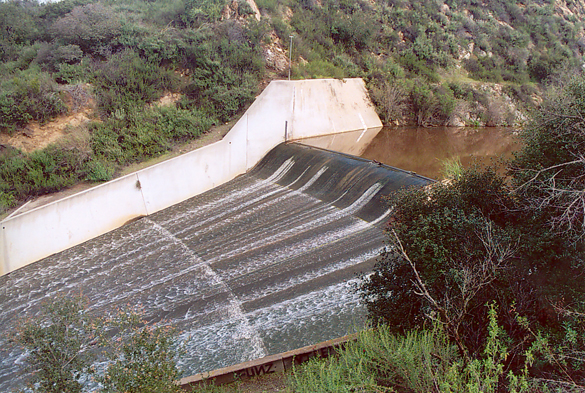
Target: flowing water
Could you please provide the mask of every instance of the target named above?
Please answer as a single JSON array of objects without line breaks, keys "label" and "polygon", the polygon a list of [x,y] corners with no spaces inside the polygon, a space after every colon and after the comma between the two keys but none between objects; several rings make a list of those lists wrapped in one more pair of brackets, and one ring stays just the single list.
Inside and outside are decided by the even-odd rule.
[{"label": "flowing water", "polygon": [[[185,376],[296,348],[340,336],[362,326],[364,311],[351,287],[357,273],[370,271],[384,243],[381,229],[390,211],[380,197],[395,189],[411,185],[422,186],[429,183],[429,179],[357,158],[294,144],[278,146],[251,172],[212,190],[87,242],[0,277],[0,326],[3,332],[12,332],[19,318],[38,316],[42,303],[60,296],[82,294],[89,299],[91,313],[102,316],[115,311],[116,307],[141,306],[151,323],[170,321],[182,332],[181,339],[191,338],[180,364]],[[18,373],[23,357],[18,349],[9,347],[3,334],[0,338],[0,392],[22,385],[22,378]]]}]

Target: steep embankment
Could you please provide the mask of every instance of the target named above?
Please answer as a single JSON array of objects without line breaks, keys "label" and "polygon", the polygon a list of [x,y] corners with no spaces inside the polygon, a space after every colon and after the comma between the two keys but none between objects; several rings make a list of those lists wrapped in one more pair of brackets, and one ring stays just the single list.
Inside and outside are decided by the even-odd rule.
[{"label": "steep embankment", "polygon": [[[425,126],[446,125],[520,125],[527,120],[526,112],[538,105],[543,83],[568,69],[581,69],[585,43],[583,23],[585,4],[580,1],[406,1],[275,0],[239,1],[125,0],[121,1],[70,0],[44,4],[0,2],[0,127],[5,147],[0,154],[0,212],[34,197],[53,192],[83,181],[104,181],[120,174],[125,167],[158,157],[205,132],[214,124],[222,124],[241,114],[267,80],[287,77],[292,58],[292,78],[341,77],[364,77],[383,122],[390,124],[414,123]],[[96,111],[75,117],[76,123],[63,130],[46,121],[76,113],[66,93],[90,84]],[[149,106],[171,91],[179,99],[170,107]],[[55,148],[52,143],[37,153],[25,153],[55,139],[46,130],[54,128],[54,135],[66,134]],[[23,152],[9,148],[11,143]]]}]

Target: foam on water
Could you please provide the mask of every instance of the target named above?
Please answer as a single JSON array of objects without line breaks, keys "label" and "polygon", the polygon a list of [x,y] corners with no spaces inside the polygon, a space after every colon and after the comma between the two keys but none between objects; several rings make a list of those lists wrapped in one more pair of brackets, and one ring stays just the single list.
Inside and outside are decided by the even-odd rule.
[{"label": "foam on water", "polygon": [[[0,278],[0,327],[7,332],[13,331],[19,317],[38,317],[43,301],[81,293],[89,299],[91,313],[102,316],[128,304],[142,307],[147,320],[154,324],[165,320],[177,325],[183,339],[189,338],[186,355],[180,363],[185,375],[192,374],[315,343],[346,334],[363,324],[364,311],[355,292],[350,289],[357,273],[370,271],[376,257],[384,247],[382,227],[390,212],[380,199],[383,194],[408,184],[421,185],[427,182],[405,172],[375,166],[365,161],[296,145],[282,145],[270,153],[252,172],[201,195],[16,271]],[[6,391],[24,384],[18,371],[24,357],[20,349],[8,346],[5,336],[0,336],[0,391]]]}]

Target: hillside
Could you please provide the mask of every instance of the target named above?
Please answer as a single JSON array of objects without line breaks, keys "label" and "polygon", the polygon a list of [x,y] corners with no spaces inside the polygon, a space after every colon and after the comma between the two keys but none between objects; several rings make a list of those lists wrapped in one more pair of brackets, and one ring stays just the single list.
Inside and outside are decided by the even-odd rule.
[{"label": "hillside", "polygon": [[[60,190],[82,181],[98,182],[112,179],[126,167],[160,155],[241,114],[269,79],[287,78],[290,54],[293,78],[364,77],[383,121],[389,124],[450,125],[512,125],[525,123],[528,112],[537,105],[544,82],[561,74],[582,68],[585,46],[584,1],[435,1],[257,0],[153,0],[66,0],[44,4],[26,0],[0,2],[0,144],[0,213],[32,197]],[[38,143],[25,147],[30,136],[48,133],[47,122],[58,118],[62,126]],[[169,105],[151,105],[165,96],[175,97]],[[20,134],[20,143],[12,142]]]}]

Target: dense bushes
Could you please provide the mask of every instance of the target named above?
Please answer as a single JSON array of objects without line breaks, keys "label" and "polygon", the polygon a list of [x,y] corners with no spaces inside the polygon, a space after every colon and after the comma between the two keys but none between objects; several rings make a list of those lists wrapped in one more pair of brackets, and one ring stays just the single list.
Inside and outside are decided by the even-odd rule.
[{"label": "dense bushes", "polygon": [[548,99],[543,102],[531,125],[524,130],[522,134],[525,146],[516,156],[511,165],[516,190],[522,197],[524,208],[540,215],[549,222],[554,229],[565,234],[570,233],[576,241],[582,240],[585,233],[585,202],[583,198],[585,162],[583,156],[583,147],[585,143],[585,136],[582,131],[581,119],[585,111],[585,77],[578,75],[549,86]]},{"label": "dense bushes", "polygon": [[73,8],[70,13],[63,16],[54,22],[49,31],[53,38],[62,42],[67,45],[77,45],[86,53],[99,53],[103,47],[108,47],[111,43],[120,33],[120,23],[119,16],[115,14],[111,8],[105,6],[100,3],[94,3]]},{"label": "dense bushes", "polygon": [[29,196],[40,195],[56,191],[72,185],[86,178],[91,171],[89,166],[91,159],[90,155],[86,152],[75,149],[68,149],[61,146],[52,145],[46,148],[27,155],[16,150],[11,149],[0,154],[0,192],[5,195],[5,206],[0,205],[2,210],[18,200],[22,200]]},{"label": "dense bushes", "polygon": [[22,71],[18,71],[1,81],[0,88],[0,131],[12,132],[18,127],[22,127],[32,120],[43,122],[65,111],[66,109],[59,96],[58,90],[55,83],[49,74],[33,69]]},{"label": "dense bushes", "polygon": [[226,21],[215,26],[213,30],[204,30],[194,36],[189,46],[182,50],[182,66],[192,71],[189,81],[183,89],[186,98],[181,105],[186,108],[195,107],[204,111],[210,116],[225,122],[252,102],[258,89],[258,82],[263,74],[264,63],[261,57],[261,50],[260,45],[264,31],[264,26],[252,23],[251,28],[247,29],[233,21]]},{"label": "dense bushes", "polygon": [[91,136],[87,142],[89,148],[68,144],[67,140],[29,154],[22,153],[14,149],[7,149],[0,152],[0,212],[29,197],[57,191],[82,181],[106,181],[112,178],[117,168],[123,165],[151,158],[166,152],[178,143],[187,141],[198,136],[210,128],[213,122],[207,115],[195,110],[178,109],[174,107],[161,107],[159,108],[121,110],[113,117],[103,122],[93,122],[90,127]]},{"label": "dense bushes", "polygon": [[115,116],[102,123],[94,123],[91,127],[91,144],[94,154],[100,159],[123,165],[153,157],[167,151],[174,143],[189,140],[199,135],[211,127],[212,121],[201,112],[179,109],[172,107],[164,107],[153,109],[135,109],[117,112]]},{"label": "dense bushes", "polygon": [[541,352],[550,349],[543,340],[526,352],[527,358],[526,367],[517,373],[508,372],[505,365],[510,349],[504,333],[497,322],[497,309],[491,305],[484,307],[488,310],[489,320],[485,328],[489,333],[489,338],[483,347],[478,349],[479,357],[471,361],[467,361],[460,356],[439,324],[435,324],[424,330],[413,330],[403,335],[393,333],[389,326],[381,325],[374,329],[360,332],[355,341],[347,343],[337,356],[326,360],[314,359],[294,369],[289,384],[294,392],[326,393],[363,391],[372,392],[411,392],[415,393],[476,392],[494,393],[500,391],[500,382],[507,381],[508,392],[530,392],[547,386],[527,377],[527,371],[534,363],[534,356],[540,358]]},{"label": "dense bushes", "polygon": [[118,111],[124,112],[135,108],[139,108],[161,96],[165,91],[174,90],[177,85],[176,76],[170,71],[160,67],[151,61],[142,59],[138,54],[130,50],[114,55],[105,62],[96,64],[93,81],[99,110],[106,116],[112,115]]},{"label": "dense bushes", "polygon": [[388,197],[393,210],[388,229],[388,244],[372,275],[364,278],[360,290],[371,317],[378,322],[386,322],[395,332],[404,332],[439,320],[451,341],[458,346],[460,355],[469,360],[481,357],[479,350],[490,341],[489,316],[485,305],[494,303],[502,310],[497,319],[509,348],[509,356],[502,360],[504,369],[519,372],[528,354],[545,336],[548,354],[530,368],[530,376],[581,385],[585,383],[585,376],[581,370],[582,356],[576,354],[585,344],[578,332],[585,332],[585,322],[582,317],[585,296],[580,277],[583,267],[583,178],[585,170],[579,151],[583,142],[578,119],[584,114],[582,76],[553,91],[543,105],[543,111],[525,133],[526,145],[512,162],[511,182],[491,169],[464,171],[445,183],[436,184],[427,189],[411,189],[398,192]]}]

